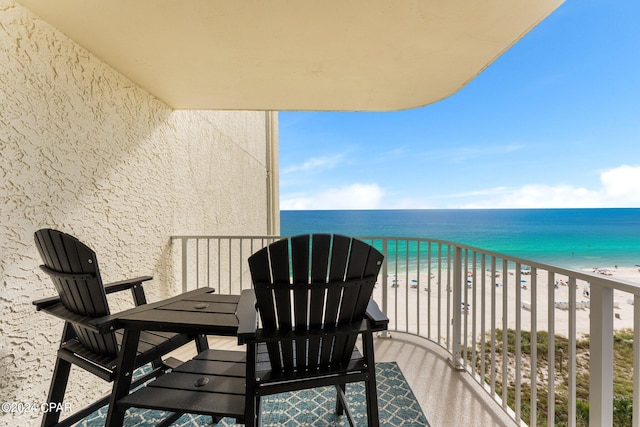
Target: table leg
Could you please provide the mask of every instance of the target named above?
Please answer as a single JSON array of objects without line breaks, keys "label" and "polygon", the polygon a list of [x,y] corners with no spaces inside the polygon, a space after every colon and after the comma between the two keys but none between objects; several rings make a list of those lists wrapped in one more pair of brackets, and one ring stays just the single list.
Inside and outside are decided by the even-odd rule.
[{"label": "table leg", "polygon": [[109,408],[105,425],[111,427],[117,427],[122,426],[126,409],[117,407],[117,403],[120,399],[129,394],[135,362],[140,334],[140,330],[125,329],[121,348],[116,369],[116,375],[109,403]]},{"label": "table leg", "polygon": [[207,336],[202,334],[199,334],[195,339],[197,351],[198,354],[210,348],[209,347]]}]

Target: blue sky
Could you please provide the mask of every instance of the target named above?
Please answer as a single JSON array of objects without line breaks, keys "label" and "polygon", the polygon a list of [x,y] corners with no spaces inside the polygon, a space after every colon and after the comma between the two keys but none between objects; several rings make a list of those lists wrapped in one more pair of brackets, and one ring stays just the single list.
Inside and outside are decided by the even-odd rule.
[{"label": "blue sky", "polygon": [[394,209],[473,208],[640,207],[640,0],[566,0],[564,4],[460,91],[447,99],[425,107],[398,112],[366,113],[281,112],[279,117],[280,169],[280,209]]}]

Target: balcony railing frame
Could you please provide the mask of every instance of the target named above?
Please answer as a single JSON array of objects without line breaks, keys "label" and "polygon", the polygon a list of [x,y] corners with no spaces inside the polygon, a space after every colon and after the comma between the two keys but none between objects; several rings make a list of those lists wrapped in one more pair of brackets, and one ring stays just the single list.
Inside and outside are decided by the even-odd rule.
[{"label": "balcony railing frame", "polygon": [[[389,329],[422,337],[447,350],[453,369],[469,373],[518,424],[536,424],[536,375],[531,375],[531,411],[529,420],[521,420],[522,379],[521,324],[525,303],[522,299],[522,272],[529,268],[531,283],[531,298],[529,310],[531,318],[531,342],[537,342],[538,322],[544,320],[537,314],[544,308],[538,306],[538,274],[547,273],[548,292],[547,301],[548,361],[548,426],[555,423],[555,353],[556,313],[553,284],[558,277],[566,277],[569,291],[568,312],[568,326],[569,353],[566,357],[568,376],[568,426],[575,426],[577,422],[576,403],[576,319],[578,282],[590,285],[590,351],[589,426],[613,426],[613,345],[614,291],[620,291],[633,295],[634,326],[640,323],[640,284],[583,271],[549,265],[453,242],[434,239],[363,236],[359,238],[378,247],[385,256],[379,283],[379,304],[391,320]],[[172,236],[173,249],[179,248],[180,279],[183,291],[203,286],[211,286],[223,293],[237,293],[251,285],[246,260],[251,254],[283,236],[192,236]],[[497,389],[497,373],[502,373],[501,378],[509,378],[509,361],[507,357],[498,358],[499,348],[507,349],[509,323],[511,314],[515,315],[515,326],[514,408],[508,406],[508,381],[503,380],[501,390]],[[633,361],[633,426],[640,427],[640,327],[634,327]],[[415,266],[417,291],[414,314],[416,327],[411,329],[409,286],[409,269]],[[502,275],[502,310],[498,311],[497,288],[498,275]],[[537,373],[537,345],[531,347],[531,372]],[[509,312],[509,292],[515,292],[516,305],[514,314]],[[399,291],[398,281],[403,275],[406,286],[404,301]],[[404,318],[398,318],[399,304],[406,309]],[[503,330],[501,343],[497,342],[497,325]],[[410,247],[416,247],[415,259],[410,261]],[[438,294],[433,308],[432,291]],[[442,292],[447,292],[444,308]],[[476,310],[480,310],[480,321],[477,320]],[[470,316],[470,305],[475,312]]]}]

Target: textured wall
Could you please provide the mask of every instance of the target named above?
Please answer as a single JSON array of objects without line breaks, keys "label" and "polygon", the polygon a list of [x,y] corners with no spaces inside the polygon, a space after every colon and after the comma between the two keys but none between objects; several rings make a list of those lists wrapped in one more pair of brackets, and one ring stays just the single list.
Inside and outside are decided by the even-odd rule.
[{"label": "textured wall", "polygon": [[[213,112],[173,111],[13,1],[0,0],[0,402],[45,402],[62,325],[59,320],[35,311],[30,301],[55,294],[48,278],[38,272],[39,259],[33,243],[33,232],[42,227],[57,228],[77,236],[97,252],[105,282],[135,275],[153,274],[151,301],[179,290],[172,274],[170,236],[180,234],[266,234],[266,117],[264,112]],[[69,388],[75,410],[85,400],[109,389],[106,384],[79,371],[73,371]],[[0,425],[32,425],[41,414],[0,414]]]}]

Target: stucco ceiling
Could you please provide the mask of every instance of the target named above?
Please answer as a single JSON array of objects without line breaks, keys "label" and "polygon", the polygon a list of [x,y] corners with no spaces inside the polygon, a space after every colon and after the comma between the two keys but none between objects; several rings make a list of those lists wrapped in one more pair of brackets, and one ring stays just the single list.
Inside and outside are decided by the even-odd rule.
[{"label": "stucco ceiling", "polygon": [[43,19],[121,73],[173,108],[181,109],[318,110],[377,111],[406,109],[430,104],[455,93],[561,4],[561,0],[211,0],[18,0]]}]

